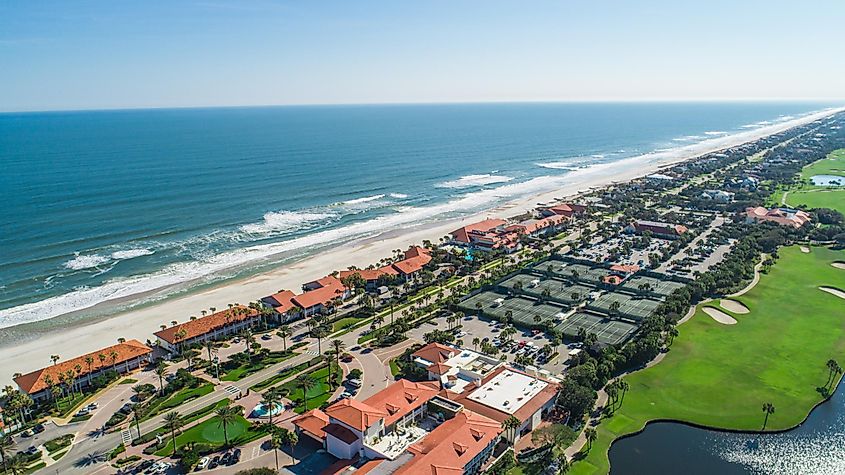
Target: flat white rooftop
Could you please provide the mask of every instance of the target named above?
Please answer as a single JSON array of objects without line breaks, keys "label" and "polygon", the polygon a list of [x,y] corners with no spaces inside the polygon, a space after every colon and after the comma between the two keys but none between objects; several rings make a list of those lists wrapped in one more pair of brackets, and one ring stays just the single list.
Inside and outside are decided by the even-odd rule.
[{"label": "flat white rooftop", "polygon": [[444,363],[452,368],[443,376],[453,376],[449,390],[458,393],[463,392],[464,388],[476,379],[481,379],[491,371],[502,364],[499,360],[471,350],[463,349]]},{"label": "flat white rooftop", "polygon": [[506,369],[476,390],[467,397],[474,401],[502,412],[513,414],[534,397],[549,384],[545,382],[527,375]]}]

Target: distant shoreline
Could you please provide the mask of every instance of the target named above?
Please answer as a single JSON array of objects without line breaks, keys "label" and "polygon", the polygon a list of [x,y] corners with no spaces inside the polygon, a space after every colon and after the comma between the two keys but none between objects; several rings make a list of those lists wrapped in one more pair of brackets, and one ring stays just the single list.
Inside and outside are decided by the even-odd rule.
[{"label": "distant shoreline", "polygon": [[[210,307],[224,308],[229,303],[247,303],[283,289],[298,290],[301,284],[353,265],[364,267],[390,254],[395,249],[404,248],[427,239],[434,242],[457,227],[487,217],[510,217],[534,209],[539,202],[550,202],[560,198],[570,198],[590,190],[641,177],[666,167],[707,154],[760,139],[840,112],[843,108],[822,111],[778,124],[711,139],[666,151],[655,152],[625,159],[605,165],[573,171],[554,183],[554,189],[509,202],[463,218],[456,218],[404,229],[391,230],[372,237],[359,238],[289,263],[282,264],[270,270],[251,276],[220,282],[115,314],[81,319],[67,318],[70,314],[6,328],[7,335],[0,343],[0,357],[4,362],[0,375],[8,381],[13,373],[30,371],[48,364],[50,354],[59,354],[64,358],[95,350],[114,343],[119,337],[147,340],[158,327],[173,320],[184,321]],[[91,314],[90,308],[80,312]]]}]

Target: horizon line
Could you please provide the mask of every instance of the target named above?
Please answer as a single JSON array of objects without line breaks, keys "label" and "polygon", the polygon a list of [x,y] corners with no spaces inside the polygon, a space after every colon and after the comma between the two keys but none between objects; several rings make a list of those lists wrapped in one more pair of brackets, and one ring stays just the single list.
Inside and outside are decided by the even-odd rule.
[{"label": "horizon line", "polygon": [[296,103],[221,105],[127,106],[95,108],[26,109],[12,110],[0,110],[0,115],[44,113],[101,112],[164,110],[225,109],[253,108],[314,107],[335,107],[398,106],[415,105],[419,106],[430,105],[479,105],[512,104],[567,104],[658,103],[806,103],[832,103],[840,101],[841,105],[833,105],[829,107],[840,107],[845,106],[845,98],[810,98],[793,97],[789,98],[627,98],[605,98],[530,100],[447,101],[346,102],[328,103]]}]

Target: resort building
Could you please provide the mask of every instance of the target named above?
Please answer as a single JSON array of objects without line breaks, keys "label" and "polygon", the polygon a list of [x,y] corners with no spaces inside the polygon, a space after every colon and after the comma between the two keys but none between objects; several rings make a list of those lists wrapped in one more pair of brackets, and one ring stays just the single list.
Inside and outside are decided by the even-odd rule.
[{"label": "resort building", "polygon": [[292,421],[298,432],[320,441],[327,452],[343,461],[340,465],[347,468],[353,461],[360,469],[367,466],[367,472],[377,467],[380,472],[428,475],[439,473],[475,474],[489,457],[502,432],[501,423],[465,409],[461,406],[439,396],[439,385],[434,382],[414,382],[400,380],[364,401],[344,399],[331,405],[324,411],[317,409],[307,412]]},{"label": "resort building", "polygon": [[789,226],[797,229],[811,221],[810,215],[804,211],[785,208],[775,208],[769,209],[762,207],[750,207],[745,210],[746,222],[772,222],[782,226]]},{"label": "resort building", "polygon": [[303,315],[307,317],[319,313],[328,313],[334,306],[350,297],[350,290],[346,288],[339,278],[330,275],[303,285],[304,293],[292,297],[292,302],[302,309]]},{"label": "resort building", "polygon": [[554,215],[539,219],[533,219],[505,227],[505,232],[514,232],[518,234],[536,237],[553,234],[557,233],[567,221],[567,217],[560,215]]},{"label": "resort building", "polygon": [[289,290],[281,290],[281,291],[267,297],[262,298],[261,301],[265,306],[274,310],[282,323],[297,319],[302,315],[302,309],[295,304],[293,300],[296,294]]},{"label": "resort building", "polygon": [[388,276],[396,278],[400,278],[405,281],[413,281],[421,272],[424,268],[432,259],[429,250],[418,246],[412,246],[405,251],[403,259],[388,265],[375,269],[351,269],[338,272],[338,278],[342,280],[358,274],[366,283],[366,290],[373,291],[379,286],[379,282]]},{"label": "resort building", "polygon": [[458,229],[450,233],[452,237],[452,243],[458,245],[480,250],[489,251],[499,249],[509,253],[515,251],[519,246],[519,233],[505,230],[507,221],[499,219],[489,219],[480,222],[471,224]]},{"label": "resort building", "polygon": [[94,379],[107,371],[113,370],[121,374],[128,373],[151,361],[152,349],[140,342],[133,339],[65,361],[60,361],[53,365],[14,378],[15,382],[22,392],[26,393],[36,402],[48,399],[51,386],[60,385],[67,385],[68,375],[72,375],[75,388],[83,388],[90,385]]},{"label": "resort building", "polygon": [[724,204],[731,203],[733,200],[735,195],[734,193],[720,190],[705,190],[701,192],[700,198],[706,200],[710,200],[715,203]]},{"label": "resort building", "polygon": [[649,232],[656,237],[668,239],[674,239],[679,237],[688,231],[688,228],[682,225],[665,223],[645,220],[637,220],[625,227],[625,231],[631,233],[642,234],[646,232]]},{"label": "resort building", "polygon": [[510,416],[516,417],[522,423],[514,435],[517,439],[538,427],[543,417],[553,408],[559,385],[550,379],[543,379],[537,376],[511,368],[496,359],[470,350],[456,348],[436,343],[430,343],[412,354],[413,362],[428,370],[430,379],[438,381],[442,390],[440,396],[460,404],[465,408],[501,423]]},{"label": "resort building", "polygon": [[587,205],[571,203],[561,203],[554,206],[539,208],[539,211],[545,216],[560,215],[569,218],[580,215],[583,215],[587,213]]},{"label": "resort building", "polygon": [[211,340],[216,340],[239,332],[245,328],[253,326],[260,321],[261,315],[256,309],[238,305],[225,310],[213,313],[203,317],[190,320],[184,323],[164,328],[154,333],[159,346],[171,353],[178,353],[186,346]]}]

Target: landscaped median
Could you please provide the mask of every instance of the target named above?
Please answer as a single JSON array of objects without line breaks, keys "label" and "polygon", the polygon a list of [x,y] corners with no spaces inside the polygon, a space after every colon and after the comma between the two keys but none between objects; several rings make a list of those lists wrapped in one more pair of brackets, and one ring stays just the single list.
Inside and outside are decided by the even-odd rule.
[{"label": "landscaped median", "polygon": [[819,290],[820,285],[845,289],[845,271],[832,266],[832,262],[845,260],[845,252],[816,247],[809,253],[802,253],[797,246],[780,249],[780,259],[752,290],[735,299],[749,309],[749,313],[737,313],[721,308],[738,322],[734,325],[724,325],[705,314],[700,306],[691,320],[678,327],[679,333],[665,358],[653,367],[624,376],[630,387],[615,414],[604,418],[597,429],[598,437],[585,459],[574,463],[571,473],[584,474],[609,472],[608,449],[613,440],[640,430],[651,420],[675,420],[715,428],[751,431],[763,429],[765,414],[761,409],[764,403],[772,403],[777,411],[768,418],[766,430],[784,430],[799,424],[834,386],[825,362],[845,354],[845,316],[841,299]]}]

